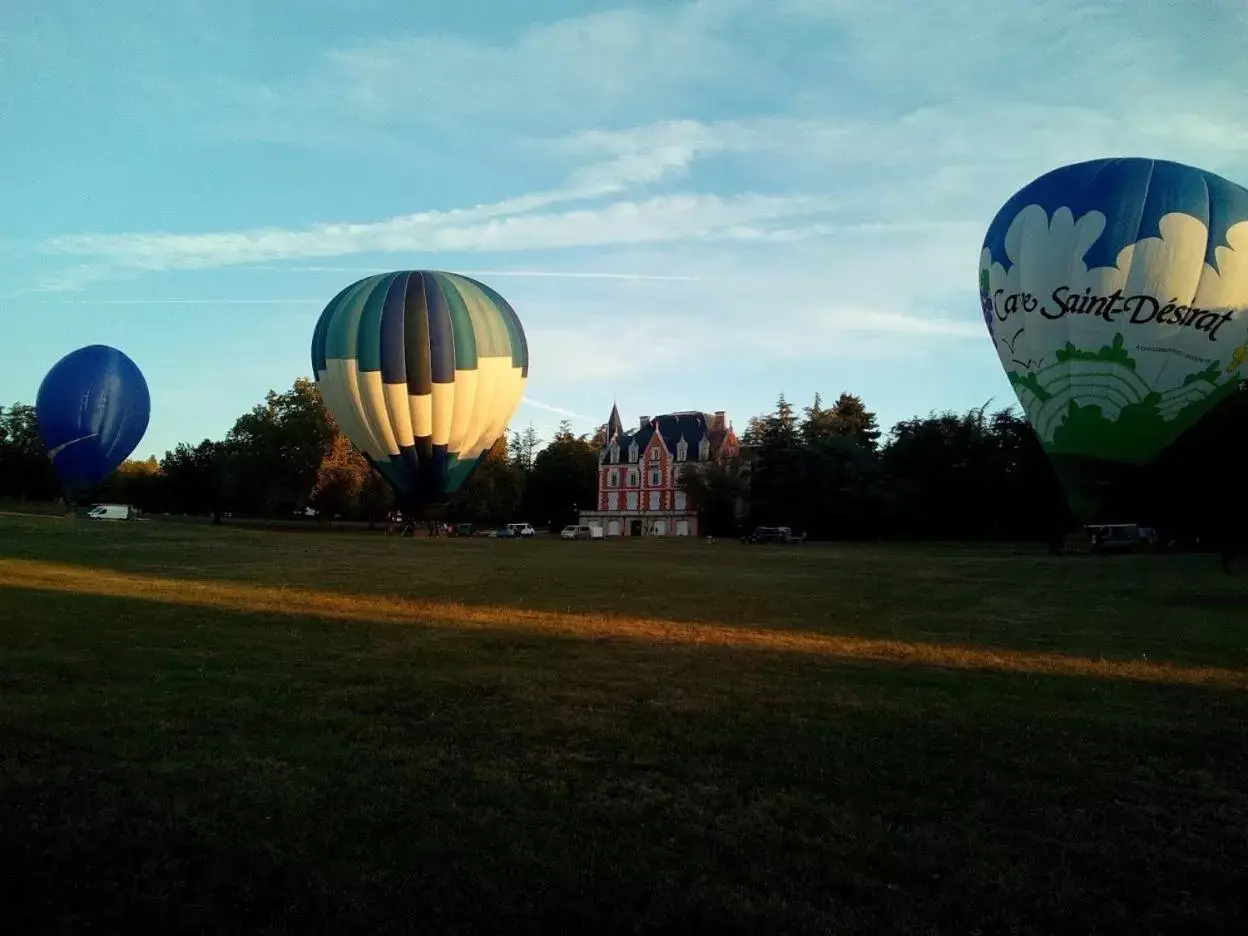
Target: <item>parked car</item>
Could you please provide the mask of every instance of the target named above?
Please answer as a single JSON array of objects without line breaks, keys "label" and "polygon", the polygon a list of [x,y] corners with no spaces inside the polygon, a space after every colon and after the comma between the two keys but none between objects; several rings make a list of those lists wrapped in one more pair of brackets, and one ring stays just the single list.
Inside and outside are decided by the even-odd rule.
[{"label": "parked car", "polygon": [[511,523],[507,525],[507,529],[512,537],[527,538],[535,537],[535,529],[527,522]]},{"label": "parked car", "polygon": [[592,530],[590,526],[586,525],[570,525],[563,528],[560,535],[562,539],[587,540],[592,538]]},{"label": "parked car", "polygon": [[800,540],[794,537],[790,528],[781,526],[761,526],[755,528],[748,536],[743,538],[743,542],[747,544],[754,544],[781,543],[786,544],[800,542]]}]

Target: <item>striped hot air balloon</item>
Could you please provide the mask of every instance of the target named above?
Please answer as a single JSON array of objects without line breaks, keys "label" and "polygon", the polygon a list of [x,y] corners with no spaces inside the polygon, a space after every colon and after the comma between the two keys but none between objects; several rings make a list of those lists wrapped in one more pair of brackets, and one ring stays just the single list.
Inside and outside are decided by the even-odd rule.
[{"label": "striped hot air balloon", "polygon": [[402,271],[368,276],[346,287],[325,307],[314,329],[311,350],[314,372],[328,410],[347,437],[394,489],[401,506],[410,511],[446,503],[467,479],[504,430],[521,399],[528,374],[528,347],[522,324],[510,304],[491,287],[463,275],[431,271]]}]

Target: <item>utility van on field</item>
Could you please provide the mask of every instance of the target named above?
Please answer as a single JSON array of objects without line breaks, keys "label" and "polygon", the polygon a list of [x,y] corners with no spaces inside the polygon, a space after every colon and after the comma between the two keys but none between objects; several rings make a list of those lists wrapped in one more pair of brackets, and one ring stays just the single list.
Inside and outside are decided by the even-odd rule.
[{"label": "utility van on field", "polygon": [[137,518],[137,511],[129,505],[111,504],[95,504],[86,515],[87,519],[106,520],[132,520]]}]

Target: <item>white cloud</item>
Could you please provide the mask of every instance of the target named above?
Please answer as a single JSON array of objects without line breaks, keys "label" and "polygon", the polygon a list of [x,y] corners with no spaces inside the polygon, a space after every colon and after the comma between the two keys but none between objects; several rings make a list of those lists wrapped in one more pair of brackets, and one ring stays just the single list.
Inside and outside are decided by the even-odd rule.
[{"label": "white cloud", "polygon": [[95,284],[116,278],[120,274],[111,264],[87,263],[76,265],[41,276],[30,286],[18,291],[20,295],[44,295],[83,291]]},{"label": "white cloud", "polygon": [[[481,276],[514,277],[544,378],[563,383],[623,379],[648,365],[684,362],[691,347],[776,360],[921,352],[922,344],[983,338],[975,310],[973,266],[985,225],[1002,201],[1031,178],[1056,164],[1099,156],[1137,153],[1192,162],[1231,175],[1248,153],[1248,117],[1241,94],[1243,20],[1226,4],[1202,17],[1150,0],[1122,2],[959,0],[925,6],[908,0],[772,0],[705,0],[642,10],[622,9],[530,26],[505,42],[446,35],[409,35],[378,42],[352,39],[314,59],[305,73],[264,86],[228,75],[200,96],[229,115],[215,115],[247,139],[380,140],[442,152],[450,139],[485,171],[542,179],[540,191],[452,211],[418,211],[392,218],[214,232],[69,235],[44,244],[50,253],[87,262],[43,280],[45,289],[66,289],[118,273],[236,268],[360,274],[400,265],[433,266],[445,254],[546,252],[527,269],[477,271]],[[627,297],[578,292],[581,279],[629,281]],[[306,265],[356,255],[360,266]],[[942,312],[961,303],[969,317],[954,322]],[[379,253],[403,258],[367,267]],[[206,106],[183,100],[202,119]]]},{"label": "white cloud", "polygon": [[[1085,159],[1139,153],[1197,164],[1218,171],[1233,171],[1248,153],[1248,131],[1192,109],[1189,102],[1181,111],[1150,107],[1142,113],[1101,111],[1088,106],[984,100],[927,106],[890,117],[761,117],[709,122],[667,121],[620,130],[580,132],[551,146],[552,152],[569,159],[608,159],[594,168],[623,164],[689,170],[698,160],[716,156],[735,158],[755,175],[816,191],[834,191],[847,213],[871,223],[934,224],[973,219],[978,223],[1017,188],[1056,165]],[[807,231],[808,236],[828,232],[827,225]],[[845,231],[845,216],[833,228]]]},{"label": "white cloud", "polygon": [[[1236,53],[1243,30],[1241,14],[1200,0],[1200,15],[1172,4],[1081,0],[960,0],[924,5],[907,0],[772,0],[764,5],[736,0],[699,0],[639,9],[622,8],[531,25],[507,42],[486,42],[455,35],[420,35],[345,44],[287,85],[238,90],[235,111],[256,111],[255,131],[302,123],[315,113],[375,130],[419,122],[426,131],[456,135],[546,136],[556,127],[604,128],[672,119],[673,115],[721,110],[828,118],[831,100],[843,114],[892,116],[916,103],[951,104],[950,111],[976,99],[1058,105],[1078,102],[1110,112],[1181,111],[1196,86],[1238,105],[1238,85],[1229,75],[1193,74],[1189,55],[1195,47]],[[621,160],[635,172],[656,171],[654,161]],[[676,169],[685,165],[679,148],[665,154]]]},{"label": "white cloud", "polygon": [[57,237],[44,244],[48,252],[91,256],[123,268],[152,270],[205,269],[280,260],[371,253],[414,253],[480,251],[522,251],[740,236],[734,231],[828,211],[831,199],[807,196],[761,196],[674,195],[639,202],[619,201],[600,208],[541,214],[520,213],[539,199],[535,196],[460,211],[419,213],[378,222],[325,224],[294,230],[271,228],[207,234],[95,234]]},{"label": "white cloud", "polygon": [[937,307],[943,293],[929,282],[910,276],[874,279],[874,270],[865,269],[863,278],[839,290],[802,258],[785,257],[785,248],[766,248],[749,263],[714,273],[692,261],[700,282],[680,287],[642,284],[625,302],[611,292],[564,303],[531,296],[522,304],[533,367],[542,387],[625,384],[640,374],[705,374],[724,367],[749,370],[824,360],[907,357],[952,344],[985,341],[984,325],[974,313],[959,317]]},{"label": "white cloud", "polygon": [[[116,298],[64,299],[60,294],[84,291],[93,284],[123,276],[133,278],[135,270],[120,271],[112,267],[83,265],[46,276],[33,287],[11,294],[10,298],[23,297],[37,301],[123,304],[132,303],[156,304],[265,303],[295,304],[313,300],[282,298],[278,299],[243,297],[231,299],[195,298]],[[456,267],[457,272],[474,277],[562,280],[629,283],[644,282],[696,282],[699,277],[676,274],[590,270],[490,269],[463,269]],[[365,276],[388,271],[393,265],[383,264],[367,267],[285,264],[238,264],[239,269],[291,273],[341,273]]]},{"label": "white cloud", "polygon": [[[1182,98],[1195,85],[1207,94],[1232,90],[1226,68],[1242,61],[1233,51],[1243,43],[1243,14],[1229,3],[1194,0],[1181,4],[1147,0],[1034,0],[1022,3],[999,0],[947,0],[939,4],[916,4],[906,0],[877,0],[869,5],[853,0],[777,0],[777,15],[808,30],[836,31],[844,43],[840,57],[849,69],[875,87],[907,88],[907,97],[937,100],[956,94],[969,98],[1064,103],[1074,100],[1115,110],[1125,104],[1138,113]],[[1223,52],[1232,54],[1194,63],[1192,55]],[[912,41],[899,40],[901,29]]]},{"label": "white cloud", "polygon": [[450,120],[460,124],[488,115],[499,127],[512,129],[546,119],[561,123],[593,113],[599,117],[629,113],[648,100],[661,110],[680,105],[698,85],[722,87],[735,68],[741,72],[734,84],[749,82],[749,64],[740,62],[734,38],[721,29],[744,5],[740,0],[699,0],[646,10],[621,8],[528,26],[512,42],[495,44],[449,35],[422,35],[360,43],[327,55],[320,91],[337,88],[339,99],[364,120],[391,121],[396,113],[417,114],[436,125]]},{"label": "white cloud", "polygon": [[544,402],[533,398],[529,396],[525,396],[522,400],[522,404],[547,412],[580,421],[590,421],[594,417],[587,416],[568,409]]},{"label": "white cloud", "polygon": [[[895,120],[825,120],[765,118],[715,122],[663,122],[622,131],[578,133],[552,146],[552,152],[589,159],[589,164],[572,170],[569,186],[458,210],[419,212],[380,221],[319,224],[300,229],[269,228],[204,234],[87,234],[53,238],[43,246],[48,252],[89,257],[97,261],[45,278],[42,289],[76,288],[107,277],[107,266],[148,270],[195,269],[371,253],[513,252],[703,239],[791,242],[851,233],[982,220],[1018,185],[1055,164],[1127,149],[1148,152],[1218,168],[1248,152],[1248,133],[1220,131],[1212,121],[1190,114],[1185,119],[1201,132],[1179,139],[1161,119],[1135,122],[1076,107],[987,105],[924,109]],[[561,211],[542,210],[617,193],[634,183],[656,181],[673,170],[690,170],[700,158],[731,153],[815,186],[821,173],[837,194],[743,195],[675,194]],[[977,127],[996,126],[991,148],[977,141]]]},{"label": "white cloud", "polygon": [[[230,102],[232,115],[250,114],[253,138],[306,136],[312,126],[345,124],[379,133],[418,123],[429,134],[492,139],[543,136],[570,126],[596,129],[668,121],[668,147],[619,157],[617,168],[639,180],[688,165],[687,146],[705,145],[677,115],[721,111],[810,117],[820,122],[835,115],[891,119],[923,103],[955,113],[975,100],[1055,106],[1079,105],[1123,116],[1184,112],[1196,104],[1214,114],[1245,110],[1234,70],[1242,59],[1243,15],[1226,3],[1196,0],[1180,5],[1144,0],[1032,0],[957,0],[925,5],[906,0],[771,0],[763,5],[736,0],[697,0],[641,9],[622,8],[531,25],[506,42],[487,42],[455,35],[410,35],[378,41],[348,41],[288,83],[259,88],[239,86]],[[996,124],[980,123],[972,143],[987,149]],[[1191,67],[1194,48],[1210,56],[1208,69]]]},{"label": "white cloud", "polygon": [[[631,331],[628,321],[612,320],[594,322],[580,321],[576,327],[546,327],[531,324],[526,327],[531,366],[537,374],[539,362],[543,386],[562,386],[627,378],[634,374],[638,368],[637,353],[627,337]],[[545,319],[540,309],[526,310],[526,322]]]},{"label": "white cloud", "polygon": [[[1193,81],[1181,38],[1185,32],[1214,40],[1217,32],[1179,17],[1176,29],[1162,29],[1165,12],[1143,0],[1131,5],[1050,0],[1023,6],[994,0],[957,0],[930,8],[903,0],[776,0],[762,8],[736,0],[701,0],[653,9],[620,9],[529,26],[508,42],[489,43],[457,36],[421,35],[346,44],[288,86],[251,87],[234,105],[275,125],[284,117],[307,122],[307,107],[324,111],[316,122],[333,125],[419,121],[428,129],[447,114],[451,127],[510,142],[509,160],[520,151],[564,160],[567,185],[456,211],[419,211],[390,219],[209,233],[93,234],[54,238],[44,246],[51,252],[93,258],[94,262],[43,280],[40,288],[58,290],[100,280],[108,266],[142,270],[179,270],[377,253],[505,252],[702,240],[792,243],[847,234],[850,226],[979,223],[1022,182],[1057,163],[1120,152],[1144,152],[1224,169],[1248,152],[1248,134],[1229,127],[1222,97],[1176,95]],[[703,182],[695,193],[623,194],[689,177],[714,156],[734,160],[760,194],[726,194]],[[548,124],[534,114],[587,128],[527,149],[516,140]],[[736,105],[737,115],[714,121],[670,117],[728,101]],[[799,86],[780,96],[759,77],[777,77],[788,66]],[[850,95],[809,97],[834,74]],[[1237,22],[1229,9],[1208,11],[1219,24]],[[922,42],[898,42],[897,21]],[[659,118],[629,126],[620,119],[649,113]],[[577,209],[564,206],[612,197],[619,201]],[[785,38],[783,62],[769,53]],[[741,116],[767,103],[768,116]]]},{"label": "white cloud", "polygon": [[[341,168],[342,151],[305,161],[305,150],[351,149],[368,172],[411,179],[414,165],[446,195],[477,177],[519,196],[444,212],[413,201],[396,217],[345,214],[314,225],[285,225],[236,198],[223,229],[138,230],[122,216],[113,231],[52,239],[45,254],[5,244],[7,290],[38,280],[9,310],[78,292],[73,301],[108,303],[99,319],[162,318],[158,305],[222,307],[271,326],[272,341],[290,346],[290,368],[306,367],[303,330],[334,288],[302,310],[294,307],[336,277],[407,266],[460,268],[501,284],[525,321],[531,351],[534,422],[598,408],[617,387],[638,413],[682,403],[692,387],[748,414],[752,384],[820,386],[864,369],[886,372],[897,415],[928,406],[927,389],[902,390],[908,380],[954,379],[951,367],[977,368],[987,350],[976,301],[974,266],[985,226],[1005,197],[1056,164],[1097,156],[1139,154],[1193,162],[1241,181],[1248,154],[1244,4],[1227,0],[955,0],[929,5],[907,0],[669,1],[531,25],[516,32],[497,22],[489,40],[423,32],[420,22],[343,15],[335,49],[314,46],[314,31],[259,33],[251,3],[188,3],[201,11],[188,22],[180,2],[136,18],[103,5],[61,23],[43,16],[35,42],[18,28],[0,44],[1,123],[47,112],[50,95],[100,121],[98,161],[102,167],[116,140],[149,137],[170,153],[169,173],[196,173],[178,154],[193,153],[236,166],[236,143],[290,143],[261,154],[292,161],[291,179],[311,201]],[[58,207],[48,203],[35,223],[16,230],[40,231]],[[270,361],[254,364],[257,387],[269,381]],[[983,380],[1000,371],[989,353]],[[876,363],[908,358],[896,371]]]}]

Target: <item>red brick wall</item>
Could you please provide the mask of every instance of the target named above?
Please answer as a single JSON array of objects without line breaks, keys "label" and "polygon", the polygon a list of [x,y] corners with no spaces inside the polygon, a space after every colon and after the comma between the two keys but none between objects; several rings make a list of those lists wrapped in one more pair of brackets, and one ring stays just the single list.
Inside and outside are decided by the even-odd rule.
[{"label": "red brick wall", "polygon": [[[609,459],[599,465],[598,482],[598,510],[611,510],[608,499],[609,492],[618,492],[618,511],[627,509],[626,492],[635,490],[638,494],[638,506],[641,511],[649,511],[649,492],[656,489],[648,485],[650,471],[658,469],[661,473],[660,496],[660,511],[675,511],[675,495],[679,489],[672,475],[672,468],[685,464],[696,465],[697,443],[690,443],[687,462],[676,461],[675,454],[667,452],[659,436],[655,434],[647,448],[639,453],[639,461],[631,465],[627,460],[627,449],[621,449],[619,463],[612,464]],[[619,484],[615,487],[608,487],[609,474],[613,469],[619,472]],[[638,485],[631,487],[627,485],[629,469],[635,470],[638,475]],[[657,461],[652,462],[650,458],[652,450],[659,453]]]}]

